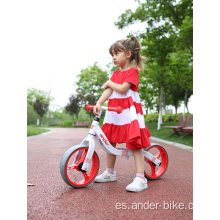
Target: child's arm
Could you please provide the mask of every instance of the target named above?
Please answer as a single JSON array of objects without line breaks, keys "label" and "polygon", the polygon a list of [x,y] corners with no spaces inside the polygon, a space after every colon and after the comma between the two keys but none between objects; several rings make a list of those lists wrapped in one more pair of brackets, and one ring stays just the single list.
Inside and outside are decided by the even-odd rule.
[{"label": "child's arm", "polygon": [[105,90],[100,98],[97,102],[93,109],[93,113],[96,115],[98,115],[98,113],[96,113],[100,111],[100,107],[111,95],[113,91],[114,90],[109,87],[106,89]]},{"label": "child's arm", "polygon": [[125,81],[122,85],[120,84],[115,83],[110,80],[109,80],[105,83],[104,90],[107,86],[109,89],[109,87],[114,90],[120,93],[123,93],[127,91],[132,85],[132,83],[126,82]]},{"label": "child's arm", "polygon": [[110,97],[113,91],[113,89],[109,87],[103,92],[103,93],[99,100],[96,102],[99,103],[101,105]]}]

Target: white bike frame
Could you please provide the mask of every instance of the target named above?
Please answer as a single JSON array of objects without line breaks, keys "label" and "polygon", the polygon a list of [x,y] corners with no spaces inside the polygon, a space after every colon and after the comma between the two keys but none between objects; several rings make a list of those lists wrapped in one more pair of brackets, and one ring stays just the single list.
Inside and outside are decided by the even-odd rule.
[{"label": "white bike frame", "polygon": [[[81,143],[81,145],[87,145],[89,142],[89,149],[82,167],[81,169],[85,171],[87,171],[92,160],[92,158],[95,148],[95,143],[94,138],[95,138],[100,147],[106,152],[112,154],[119,156],[124,156],[128,161],[129,157],[129,156],[133,156],[132,152],[130,149],[122,148],[114,148],[110,143],[105,135],[99,126],[99,120],[102,112],[102,108],[104,110],[108,110],[108,107],[101,106],[100,108],[100,112],[98,112],[98,116],[95,117],[90,128],[88,135]],[[156,165],[160,166],[161,162],[161,161],[148,152],[143,150],[144,157],[151,161]],[[79,150],[77,153],[76,158],[73,163],[82,157],[83,150]]]}]

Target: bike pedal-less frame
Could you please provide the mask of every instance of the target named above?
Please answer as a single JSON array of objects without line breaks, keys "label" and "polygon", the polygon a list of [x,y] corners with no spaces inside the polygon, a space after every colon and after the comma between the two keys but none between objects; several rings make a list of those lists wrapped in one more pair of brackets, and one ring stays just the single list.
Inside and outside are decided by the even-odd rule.
[{"label": "bike pedal-less frame", "polygon": [[[66,183],[73,187],[78,188],[88,186],[94,179],[98,172],[99,168],[99,159],[97,154],[95,151],[95,140],[101,148],[103,150],[107,153],[112,154],[119,156],[125,156],[125,159],[129,160],[129,156],[133,156],[132,151],[126,148],[114,148],[109,141],[99,126],[100,117],[102,113],[102,110],[114,111],[119,114],[122,112],[122,108],[120,106],[116,108],[114,107],[109,107],[101,106],[97,116],[94,117],[93,121],[88,134],[86,138],[82,141],[80,145],[74,146],[66,151],[61,160],[60,167],[61,176]],[[151,146],[142,149],[145,161],[150,167],[144,171],[146,178],[151,179],[157,179],[161,177],[165,172],[168,166],[168,155],[166,151],[162,146],[152,142]],[[79,180],[74,180],[74,175],[68,173],[72,170],[82,173],[82,178]],[[89,104],[85,107],[88,111],[92,110],[94,106]],[[156,154],[151,152],[151,150],[154,151],[156,150]],[[70,162],[70,157],[73,157],[71,163]]]}]

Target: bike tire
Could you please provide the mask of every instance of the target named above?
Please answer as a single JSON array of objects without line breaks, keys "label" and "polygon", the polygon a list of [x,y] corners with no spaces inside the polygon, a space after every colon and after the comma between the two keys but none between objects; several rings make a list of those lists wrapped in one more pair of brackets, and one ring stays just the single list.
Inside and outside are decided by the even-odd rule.
[{"label": "bike tire", "polygon": [[153,149],[157,149],[159,152],[155,157],[159,155],[160,153],[160,157],[158,159],[160,158],[161,160],[161,164],[156,172],[156,165],[151,161],[147,160],[147,158],[145,158],[145,162],[150,165],[150,172],[146,168],[144,171],[145,178],[149,179],[150,180],[155,180],[161,178],[165,173],[168,167],[169,161],[168,155],[166,150],[165,149],[165,148],[158,144],[155,144],[151,146],[144,149],[143,150],[145,151],[149,151]]},{"label": "bike tire", "polygon": [[[99,157],[95,150],[92,157],[91,171],[90,169],[89,173],[84,171],[84,172],[77,169],[81,169],[78,167],[83,165],[77,165],[77,163],[83,163],[83,161],[80,162],[80,161],[84,155],[84,160],[86,154],[88,151],[89,147],[86,145],[77,145],[68,149],[64,154],[61,160],[60,165],[60,173],[65,183],[66,183],[72,187],[77,188],[87,187],[95,178],[98,173],[100,164]],[[77,168],[71,169],[69,168],[72,167],[68,165],[68,164],[74,155],[78,150],[80,150],[84,151],[83,155],[73,166],[77,166]],[[84,180],[77,181],[71,180],[74,179],[74,175],[70,177],[69,171],[71,170],[76,172],[73,173],[76,174],[80,173],[84,176]]]}]

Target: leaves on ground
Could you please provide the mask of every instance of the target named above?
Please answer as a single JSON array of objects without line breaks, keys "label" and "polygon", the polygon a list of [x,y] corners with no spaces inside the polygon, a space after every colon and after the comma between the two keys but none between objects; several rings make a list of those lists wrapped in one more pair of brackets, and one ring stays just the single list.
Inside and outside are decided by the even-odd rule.
[{"label": "leaves on ground", "polygon": [[27,183],[27,186],[33,186],[35,185],[31,183]]}]

